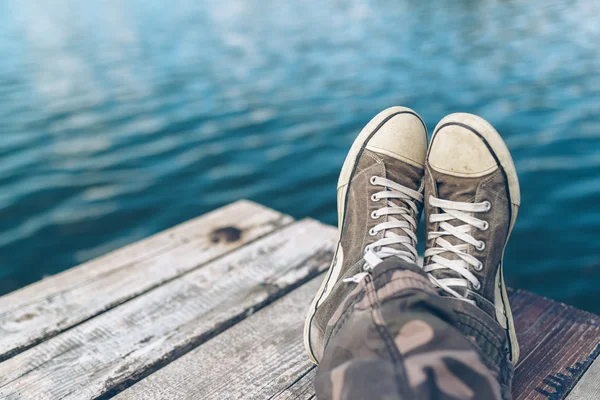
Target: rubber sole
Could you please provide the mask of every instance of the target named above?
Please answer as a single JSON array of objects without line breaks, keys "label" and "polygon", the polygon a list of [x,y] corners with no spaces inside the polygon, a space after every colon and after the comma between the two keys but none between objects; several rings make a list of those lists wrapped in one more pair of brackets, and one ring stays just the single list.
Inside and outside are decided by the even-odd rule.
[{"label": "rubber sole", "polygon": [[370,138],[390,119],[397,115],[405,113],[413,114],[422,121],[426,133],[426,128],[425,124],[419,115],[409,108],[397,106],[386,109],[375,116],[361,131],[353,143],[342,167],[338,181],[337,190],[338,226],[338,243],[334,257],[327,273],[310,307],[309,312],[304,325],[304,344],[309,357],[313,363],[318,364],[318,360],[314,353],[310,342],[311,324],[317,309],[327,298],[333,287],[339,278],[343,264],[343,262],[336,262],[341,249],[340,241],[342,232],[347,198],[347,187],[350,182],[360,156]]},{"label": "rubber sole", "polygon": [[[496,306],[496,317],[499,322],[505,317],[510,340],[512,361],[515,366],[519,358],[519,347],[517,338],[511,309],[504,279],[503,268],[504,251],[508,242],[516,220],[520,203],[520,190],[517,172],[510,152],[501,136],[490,123],[482,118],[475,115],[464,113],[455,113],[447,116],[440,121],[436,127],[432,136],[430,143],[433,143],[437,134],[444,126],[453,125],[458,125],[470,130],[479,136],[488,147],[506,176],[511,205],[511,210],[510,223],[507,238],[504,246],[499,270],[497,279],[500,285],[500,291],[499,295],[503,303],[504,315],[500,315]],[[429,159],[429,152],[432,146],[430,144],[427,156]]]}]

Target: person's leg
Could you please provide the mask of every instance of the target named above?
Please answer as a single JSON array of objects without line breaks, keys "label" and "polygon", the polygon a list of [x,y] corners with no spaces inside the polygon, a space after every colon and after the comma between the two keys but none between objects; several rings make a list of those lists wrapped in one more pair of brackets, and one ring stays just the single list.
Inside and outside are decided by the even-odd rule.
[{"label": "person's leg", "polygon": [[[325,351],[317,372],[314,384],[318,399],[491,399],[510,398],[510,384],[512,376],[512,365],[507,357],[509,351],[504,330],[487,315],[476,307],[464,302],[452,303],[439,296],[420,267],[391,257],[381,263],[359,282],[354,291],[347,296],[332,316],[326,329]],[[468,319],[461,318],[461,312],[466,312]]]},{"label": "person's leg", "polygon": [[[513,364],[518,358],[518,346],[502,273],[502,254],[515,220],[520,199],[516,174],[509,152],[497,132],[481,118],[466,114],[454,114],[441,121],[433,135],[431,147],[426,157],[426,131],[420,118],[411,110],[398,107],[383,111],[369,123],[356,139],[344,164],[338,185],[339,244],[331,266],[311,306],[305,325],[305,345],[310,358],[317,364],[322,361],[315,383],[319,398],[366,398],[370,392],[373,398],[487,398],[499,395],[509,399]],[[423,187],[426,195],[427,247],[424,270],[417,269],[416,230],[423,203]],[[388,261],[393,255],[406,263]],[[432,337],[424,344],[423,337]]]},{"label": "person's leg", "polygon": [[338,182],[338,213],[339,241],[334,258],[323,282],[312,303],[305,323],[304,340],[307,353],[313,362],[318,363],[323,355],[326,327],[333,313],[355,287],[360,277],[368,273],[374,261],[393,255],[412,263],[417,261],[416,232],[422,209],[424,164],[427,146],[427,135],[425,124],[414,111],[403,107],[392,107],[380,113],[368,123],[355,140],[345,161]]}]

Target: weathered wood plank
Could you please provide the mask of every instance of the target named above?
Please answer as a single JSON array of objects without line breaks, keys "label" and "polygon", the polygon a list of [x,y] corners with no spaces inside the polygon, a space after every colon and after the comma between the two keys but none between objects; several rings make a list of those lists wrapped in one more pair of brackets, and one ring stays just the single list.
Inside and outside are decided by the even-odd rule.
[{"label": "weathered wood plank", "polygon": [[307,309],[323,278],[318,277],[246,319],[118,395],[114,400],[181,399],[264,399],[309,398],[313,395],[311,375],[304,379],[315,368],[306,356],[302,342],[303,323]]},{"label": "weathered wood plank", "polygon": [[[524,399],[548,399],[557,400],[564,399],[569,391],[594,360],[595,371],[591,369],[583,376],[580,389],[575,395],[582,396],[581,399],[597,399],[596,393],[600,393],[599,379],[600,371],[600,317],[548,299],[523,291],[514,291],[510,297],[518,336],[521,347],[521,360],[517,366],[513,383],[513,396],[515,400]],[[304,371],[306,375],[299,379],[293,386],[282,393],[292,399],[307,399],[314,393],[308,384],[311,376],[310,372]]]},{"label": "weathered wood plank", "polygon": [[279,393],[274,396],[269,400],[309,400],[317,398],[313,387],[313,383],[316,371],[316,367],[312,365],[299,379]]},{"label": "weathered wood plank", "polygon": [[600,399],[600,358],[597,358],[586,372],[567,397],[567,400],[596,400]]},{"label": "weathered wood plank", "polygon": [[551,300],[522,291],[516,291],[510,298],[515,320],[516,329],[521,348],[521,358],[517,366],[513,383],[513,395],[516,400],[527,399],[563,399],[569,392],[598,355],[600,342],[600,317]]},{"label": "weathered wood plank", "polygon": [[[0,362],[34,345],[157,286],[277,229],[291,222],[292,218],[254,203],[246,201],[239,201],[125,248],[7,295],[0,298]],[[178,257],[179,263],[173,262],[172,257]]]},{"label": "weathered wood plank", "polygon": [[[260,313],[234,327],[122,393],[118,400],[194,398],[247,398],[308,399],[313,398],[312,380],[315,372],[313,367],[307,360],[301,341],[304,312],[314,293],[309,285],[305,285],[307,293],[300,301],[288,295]],[[588,351],[600,342],[599,317],[523,291],[516,291],[511,296],[523,358],[516,371],[513,390],[514,399],[563,399],[570,387],[565,381],[564,391],[551,385],[555,381],[545,379],[551,375],[561,379],[560,371],[574,380],[581,376],[576,361],[588,359]],[[295,318],[289,315],[294,314],[287,303],[297,303],[298,309]],[[282,382],[274,383],[270,376],[285,376]],[[290,366],[300,366],[293,374],[289,376]],[[227,360],[218,365],[208,360],[215,359]],[[233,349],[226,349],[226,343],[236,344]],[[246,348],[244,343],[254,343]],[[285,323],[285,331],[279,332]],[[550,383],[551,393],[545,380]]]},{"label": "weathered wood plank", "polygon": [[[331,259],[336,235],[335,229],[311,220],[304,220],[281,229],[277,233],[261,239],[98,316],[1,363],[0,368],[0,398],[53,399],[84,399],[109,397],[175,359],[267,304],[327,267]],[[192,258],[194,247],[188,244],[169,254],[163,265],[171,264],[176,267]]]}]

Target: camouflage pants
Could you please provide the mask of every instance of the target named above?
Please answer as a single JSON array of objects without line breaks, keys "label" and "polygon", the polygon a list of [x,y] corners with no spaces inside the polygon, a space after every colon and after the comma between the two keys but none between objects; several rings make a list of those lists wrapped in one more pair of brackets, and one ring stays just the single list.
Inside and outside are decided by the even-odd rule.
[{"label": "camouflage pants", "polygon": [[509,399],[513,367],[509,359],[509,349],[504,329],[493,319],[479,308],[460,300],[439,296],[419,267],[393,258],[383,262],[350,293],[331,318],[327,329],[325,351],[315,378],[315,390],[319,399]]}]

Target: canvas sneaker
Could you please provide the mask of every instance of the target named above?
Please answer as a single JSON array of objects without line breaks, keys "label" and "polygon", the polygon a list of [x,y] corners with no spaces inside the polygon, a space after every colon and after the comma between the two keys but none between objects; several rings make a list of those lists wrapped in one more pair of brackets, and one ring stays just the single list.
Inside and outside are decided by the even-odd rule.
[{"label": "canvas sneaker", "polygon": [[498,132],[484,119],[471,114],[457,113],[445,117],[437,126],[431,138],[425,166],[425,213],[427,240],[424,263],[424,270],[443,295],[450,296],[469,302],[477,306],[493,318],[507,331],[513,364],[518,360],[519,350],[511,311],[503,276],[502,260],[505,247],[515,223],[520,202],[520,194],[517,174],[510,152]]},{"label": "canvas sneaker", "polygon": [[393,107],[383,111],[370,121],[355,140],[343,165],[337,187],[338,222],[339,242],[331,265],[311,306],[306,320],[304,334],[305,347],[312,361],[318,363],[322,357],[327,323],[337,308],[362,278],[383,259],[394,256],[413,263],[417,262],[416,231],[422,209],[423,193],[422,181],[427,144],[427,134],[425,125],[419,115],[405,107]]}]

